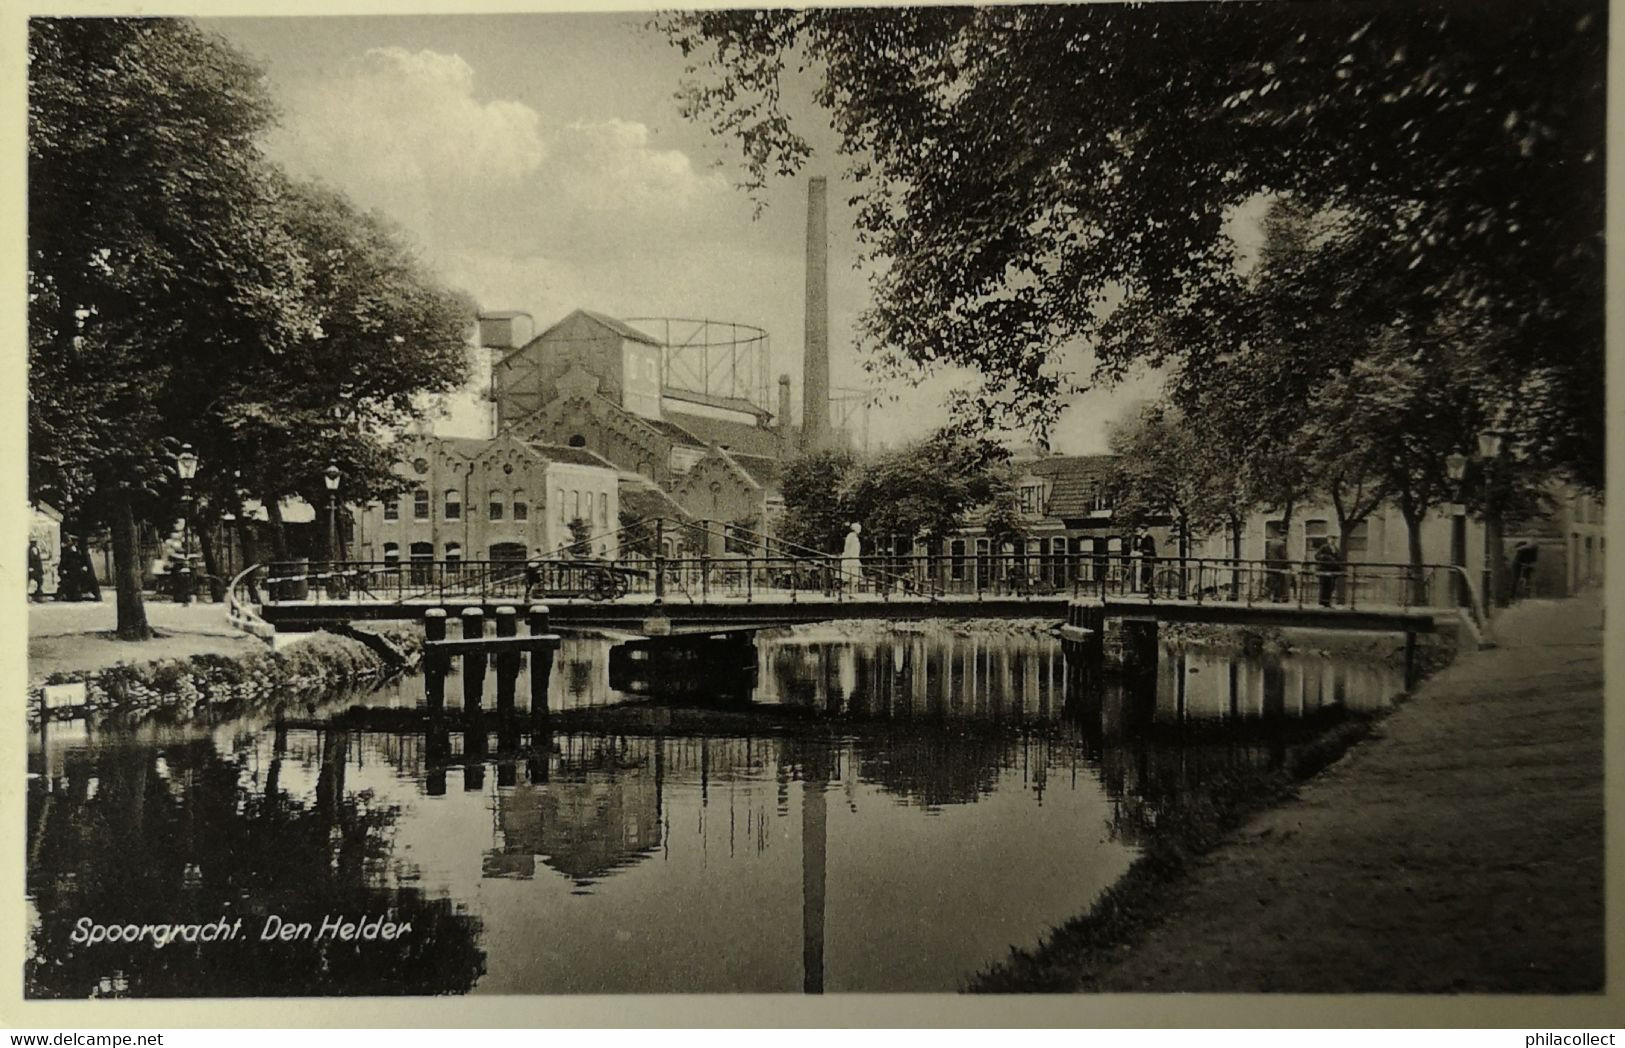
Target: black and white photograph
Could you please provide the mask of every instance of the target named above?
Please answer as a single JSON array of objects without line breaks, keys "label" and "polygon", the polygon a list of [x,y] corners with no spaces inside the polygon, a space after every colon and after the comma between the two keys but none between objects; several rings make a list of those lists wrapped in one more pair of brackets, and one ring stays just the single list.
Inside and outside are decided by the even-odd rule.
[{"label": "black and white photograph", "polygon": [[230,999],[299,1025],[297,998],[567,998],[582,995],[1065,995],[1074,1002],[1167,995],[1529,997],[1582,1024],[1608,1012],[1604,693],[1607,446],[1605,223],[1609,17],[1606,0],[1198,0],[1187,2],[357,14],[35,12],[26,19],[26,180],[12,195],[26,245],[26,368],[17,360],[19,531],[9,585],[27,646],[8,810],[21,825],[20,968],[0,977],[29,1003],[76,1001],[87,1024],[113,999]]}]

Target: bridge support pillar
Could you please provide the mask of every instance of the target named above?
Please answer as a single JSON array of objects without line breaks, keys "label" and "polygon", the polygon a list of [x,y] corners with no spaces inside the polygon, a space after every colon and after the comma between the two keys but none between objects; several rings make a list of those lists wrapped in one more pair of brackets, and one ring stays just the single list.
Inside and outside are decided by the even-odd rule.
[{"label": "bridge support pillar", "polygon": [[[427,708],[431,714],[437,715],[444,710],[444,688],[446,669],[446,657],[433,649],[426,647],[423,661],[425,673],[425,692]],[[431,608],[426,611],[424,621],[425,638],[427,642],[446,640],[447,626],[446,610],[442,608]]]},{"label": "bridge support pillar", "polygon": [[[530,710],[533,720],[544,723],[549,713],[549,682],[553,660],[553,649],[549,647],[539,647],[532,650],[530,658]],[[532,605],[528,610],[527,620],[529,634],[533,637],[549,635],[550,611],[546,605]]]},{"label": "bridge support pillar", "polygon": [[[485,651],[473,650],[463,654],[463,703],[465,714],[478,713],[483,702],[483,687],[487,660]],[[479,607],[467,607],[461,612],[462,634],[464,639],[478,639],[484,637],[484,610]]]},{"label": "bridge support pillar", "polygon": [[[498,714],[503,717],[511,716],[514,710],[516,682],[521,657],[518,652],[504,650],[496,654],[497,695],[496,700]],[[500,606],[495,611],[495,633],[498,638],[511,638],[517,636],[517,609],[511,606]]]},{"label": "bridge support pillar", "polygon": [[1414,688],[1417,677],[1417,634],[1413,631],[1407,631],[1405,635],[1404,664],[1405,686],[1407,690]]}]

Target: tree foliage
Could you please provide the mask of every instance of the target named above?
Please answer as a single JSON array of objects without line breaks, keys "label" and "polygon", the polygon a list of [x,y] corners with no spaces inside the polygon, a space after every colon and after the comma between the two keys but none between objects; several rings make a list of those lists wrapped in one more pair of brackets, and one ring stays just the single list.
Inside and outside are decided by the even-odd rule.
[{"label": "tree foliage", "polygon": [[1269,194],[1292,196],[1312,212],[1359,211],[1367,237],[1346,244],[1404,260],[1398,280],[1364,290],[1424,327],[1434,313],[1474,302],[1510,337],[1496,341],[1496,365],[1508,376],[1538,375],[1546,399],[1529,435],[1583,480],[1600,485],[1603,420],[1603,156],[1607,12],[1600,0],[1471,3],[1434,0],[1421,4],[1338,3],[1112,4],[694,12],[657,19],[692,64],[683,96],[689,114],[741,143],[747,186],[802,169],[811,154],[785,103],[792,68],[811,70],[849,163],[860,236],[877,262],[873,305],[863,324],[883,369],[907,371],[949,362],[979,369],[987,382],[961,405],[990,423],[1015,419],[1043,429],[1060,410],[1061,394],[1084,370],[1068,352],[1091,347],[1106,378],[1138,363],[1183,361],[1219,329],[1248,320],[1210,292],[1238,279],[1227,219]]},{"label": "tree foliage", "polygon": [[273,505],[283,495],[325,496],[319,473],[336,460],[347,477],[347,498],[380,492],[390,483],[384,433],[410,417],[415,393],[450,389],[460,379],[470,304],[431,281],[384,222],[358,213],[332,192],[292,183],[264,159],[257,144],[274,119],[260,71],[219,38],[182,19],[33,19],[29,29],[29,355],[30,495],[59,504],[79,523],[112,523],[121,637],[145,637],[136,549],[138,520],[172,520],[176,517],[174,455],[180,441],[192,442],[202,460],[196,490],[215,513],[236,509],[245,490]]}]

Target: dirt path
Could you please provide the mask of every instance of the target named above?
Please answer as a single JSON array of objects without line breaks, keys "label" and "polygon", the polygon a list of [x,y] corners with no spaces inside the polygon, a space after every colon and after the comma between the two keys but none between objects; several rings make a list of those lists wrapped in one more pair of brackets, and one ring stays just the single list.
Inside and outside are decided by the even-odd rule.
[{"label": "dirt path", "polygon": [[1469,655],[1431,680],[1379,727],[1379,734],[1303,788],[1298,800],[1264,813],[1199,864],[1172,897],[1168,917],[1089,988],[1120,991],[1321,992],[1571,992],[1601,989],[1604,972],[1604,879],[1602,630],[1600,600],[1530,602],[1508,610],[1498,624],[1501,648]]}]

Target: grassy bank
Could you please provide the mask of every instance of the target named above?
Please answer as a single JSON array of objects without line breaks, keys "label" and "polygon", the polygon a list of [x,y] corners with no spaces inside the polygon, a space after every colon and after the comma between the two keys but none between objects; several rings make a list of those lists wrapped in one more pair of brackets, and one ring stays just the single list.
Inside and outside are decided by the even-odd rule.
[{"label": "grassy bank", "polygon": [[[30,684],[28,712],[31,721],[38,718],[45,685],[81,683],[85,686],[88,711],[101,715],[140,715],[160,711],[182,718],[258,703],[289,694],[302,695],[380,677],[391,668],[387,661],[361,641],[321,632],[279,651],[261,647],[241,654],[205,653],[86,669],[55,671]],[[410,656],[421,646],[421,631],[401,626],[383,626],[373,630]]]},{"label": "grassy bank", "polygon": [[[1308,743],[1296,748],[1280,769],[1236,768],[1208,781],[1160,815],[1144,848],[1125,875],[1095,901],[1088,911],[1058,927],[1034,950],[1012,950],[1010,957],[969,979],[967,991],[996,993],[1072,992],[1096,989],[1101,974],[1132,952],[1143,935],[1168,915],[1171,889],[1186,877],[1194,865],[1252,817],[1295,796],[1297,788],[1372,735],[1376,724],[1392,713],[1407,696],[1402,693],[1389,708],[1370,714],[1351,715]],[[1311,651],[1320,649],[1286,632],[1200,628],[1174,643],[1242,647],[1248,650]],[[1447,665],[1455,653],[1453,645],[1439,639],[1420,647],[1419,670],[1425,675]],[[1403,659],[1403,648],[1394,656],[1382,640],[1369,639],[1372,657]]]}]

